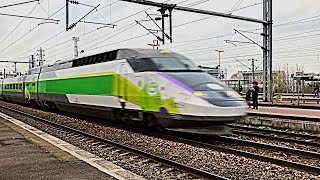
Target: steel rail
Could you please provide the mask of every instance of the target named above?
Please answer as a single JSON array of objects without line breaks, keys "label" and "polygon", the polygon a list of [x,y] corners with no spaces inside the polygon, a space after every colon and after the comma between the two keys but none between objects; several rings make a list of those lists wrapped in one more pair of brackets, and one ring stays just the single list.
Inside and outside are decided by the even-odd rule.
[{"label": "steel rail", "polygon": [[268,139],[281,141],[288,142],[296,143],[305,145],[312,146],[320,147],[320,143],[313,142],[301,140],[288,138],[284,137],[275,136],[271,135],[261,134],[262,133],[247,132],[236,130],[232,130],[233,133],[240,134],[248,136],[251,136],[260,138],[264,138]]},{"label": "steel rail", "polygon": [[224,142],[237,143],[242,145],[246,145],[258,147],[275,150],[279,151],[283,151],[288,153],[297,154],[304,156],[317,158],[320,159],[320,153],[309,151],[300,150],[286,147],[284,147],[276,145],[272,145],[265,143],[260,143],[252,141],[235,138],[224,136],[219,136],[219,140],[223,141]]},{"label": "steel rail", "polygon": [[248,130],[258,131],[262,131],[268,133],[274,133],[284,135],[290,136],[294,136],[303,138],[308,139],[316,139],[320,141],[320,136],[315,135],[305,134],[290,132],[283,131],[279,130],[268,129],[254,128],[256,127],[243,126],[232,124],[228,124],[229,127],[234,128]]},{"label": "steel rail", "polygon": [[[248,132],[242,131],[244,130],[241,128],[238,129],[242,129],[242,130],[240,130],[233,129],[232,132],[237,134],[241,134],[243,135],[256,137],[260,138],[264,138],[269,139],[282,141],[296,143],[311,146],[320,147],[320,143],[314,142],[311,141],[315,139],[316,138],[308,137],[307,136],[308,140],[304,140],[297,139],[285,137],[275,136],[276,135],[283,135],[288,136],[288,135],[280,133],[274,132],[269,132],[275,135],[266,134],[261,134],[267,131],[261,131],[257,133],[255,132]],[[259,131],[259,129],[251,130],[253,129],[247,129],[245,130],[255,131]],[[302,138],[299,136],[295,136],[300,138]],[[302,137],[304,138],[306,139],[306,137]],[[293,134],[292,136],[294,136]]]},{"label": "steel rail", "polygon": [[74,128],[69,127],[65,125],[41,118],[24,112],[11,108],[0,105],[0,108],[2,108],[13,112],[27,117],[33,119],[46,125],[52,126],[64,129],[71,132],[76,133],[89,138],[100,142],[106,144],[113,146],[118,148],[132,153],[152,160],[174,168],[191,174],[202,178],[215,179],[229,179],[212,173],[189,166],[156,155],[125,145],[94,135]]}]

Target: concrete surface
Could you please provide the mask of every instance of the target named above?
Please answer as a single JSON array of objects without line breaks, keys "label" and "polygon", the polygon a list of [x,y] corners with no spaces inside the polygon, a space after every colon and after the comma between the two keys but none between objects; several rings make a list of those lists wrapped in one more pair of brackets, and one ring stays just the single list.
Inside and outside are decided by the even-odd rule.
[{"label": "concrete surface", "polygon": [[21,135],[11,129],[0,122],[0,179],[113,179],[112,177],[104,173],[84,162],[76,159],[69,161],[61,161],[56,158],[49,153],[32,143]]}]

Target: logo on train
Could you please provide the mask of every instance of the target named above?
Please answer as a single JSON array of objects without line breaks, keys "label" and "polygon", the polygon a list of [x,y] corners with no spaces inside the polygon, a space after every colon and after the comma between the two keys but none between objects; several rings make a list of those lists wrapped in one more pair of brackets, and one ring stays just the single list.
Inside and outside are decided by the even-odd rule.
[{"label": "logo on train", "polygon": [[150,82],[149,82],[148,86],[148,90],[149,94],[153,96],[157,94],[156,93],[158,92],[158,84],[157,86],[156,82],[152,81]]}]

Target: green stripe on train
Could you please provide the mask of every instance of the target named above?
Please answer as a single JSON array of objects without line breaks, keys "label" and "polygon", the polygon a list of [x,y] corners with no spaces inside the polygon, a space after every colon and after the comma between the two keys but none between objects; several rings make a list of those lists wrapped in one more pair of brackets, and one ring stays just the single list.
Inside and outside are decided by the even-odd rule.
[{"label": "green stripe on train", "polygon": [[125,78],[120,75],[116,74],[112,74],[108,75],[96,76],[82,77],[75,77],[68,79],[61,79],[39,80],[39,93],[64,94],[73,94],[90,95],[113,96],[120,97],[130,102],[139,106],[143,109],[148,111],[159,112],[160,107],[165,107],[169,113],[179,114],[179,111],[177,107],[174,102],[174,98],[173,97],[163,100],[162,101],[160,91],[156,92],[155,95],[149,95],[146,85],[141,89],[133,84]]},{"label": "green stripe on train", "polygon": [[94,95],[112,95],[112,87],[113,77],[112,75],[108,75],[106,76],[82,77],[77,78],[63,79],[43,80],[39,81],[39,93],[43,93],[64,94],[73,94]]}]

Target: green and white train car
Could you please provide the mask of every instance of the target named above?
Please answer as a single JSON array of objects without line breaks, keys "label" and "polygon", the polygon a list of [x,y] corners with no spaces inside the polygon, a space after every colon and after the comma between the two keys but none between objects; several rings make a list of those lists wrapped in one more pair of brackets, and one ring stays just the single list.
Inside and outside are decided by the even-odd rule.
[{"label": "green and white train car", "polygon": [[171,130],[198,133],[221,134],[230,133],[225,124],[236,121],[245,115],[245,105],[235,92],[227,88],[216,79],[201,70],[185,57],[167,50],[133,49],[119,49],[116,50],[63,62],[57,62],[52,65],[47,65],[35,68],[29,71],[28,75],[1,80],[1,97],[6,100],[28,103],[35,106],[41,106],[55,109],[111,119],[130,121],[139,121],[151,126],[159,126]]}]

